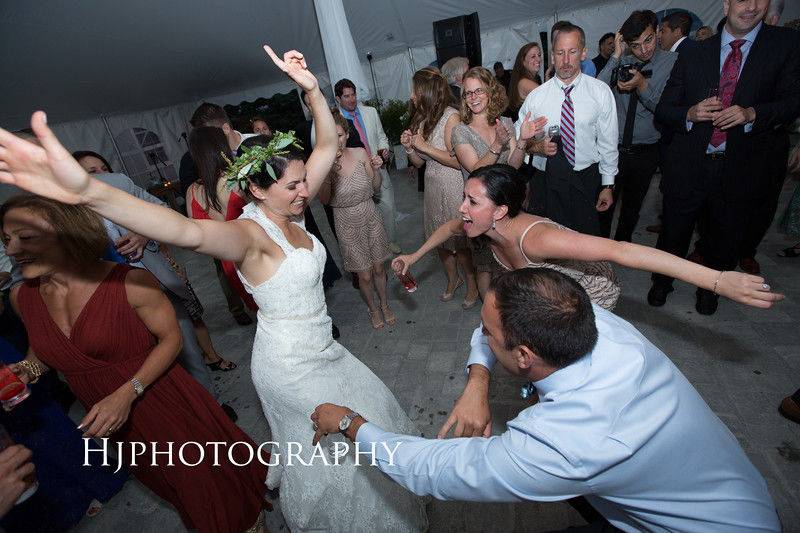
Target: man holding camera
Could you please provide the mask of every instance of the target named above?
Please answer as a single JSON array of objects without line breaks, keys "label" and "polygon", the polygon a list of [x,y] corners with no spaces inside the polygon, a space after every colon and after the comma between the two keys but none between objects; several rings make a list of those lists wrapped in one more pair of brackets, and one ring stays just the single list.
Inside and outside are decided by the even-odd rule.
[{"label": "man holding camera", "polygon": [[[659,50],[656,36],[658,20],[654,12],[648,10],[633,12],[623,24],[615,39],[615,49],[608,62],[597,78],[611,86],[616,103],[619,132],[619,171],[614,192],[615,201],[622,193],[622,203],[616,232],[614,238],[620,241],[630,241],[639,218],[639,213],[651,180],[659,164],[658,143],[661,135],[655,125],[654,111],[678,54]],[[614,208],[600,214],[601,236],[610,237]]]}]

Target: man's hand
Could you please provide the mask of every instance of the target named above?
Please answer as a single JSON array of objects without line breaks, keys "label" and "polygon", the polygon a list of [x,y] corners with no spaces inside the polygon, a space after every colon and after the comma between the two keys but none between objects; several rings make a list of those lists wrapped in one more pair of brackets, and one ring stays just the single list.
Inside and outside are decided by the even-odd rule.
[{"label": "man's hand", "polygon": [[32,454],[30,450],[20,445],[13,445],[0,452],[0,517],[6,514],[14,505],[19,497],[25,490],[28,485],[24,480],[25,477],[29,476],[35,472],[34,464],[29,462]]},{"label": "man's hand", "polygon": [[150,240],[136,233],[131,232],[114,241],[117,252],[129,261],[134,262],[142,258],[144,249],[149,241]]},{"label": "man's hand", "polygon": [[491,416],[488,403],[489,371],[481,365],[475,364],[470,366],[469,379],[463,393],[455,403],[453,410],[447,420],[437,433],[437,438],[444,438],[453,426],[456,426],[452,437],[467,437],[478,436],[489,437],[491,433]]},{"label": "man's hand", "polygon": [[558,148],[557,144],[551,141],[551,137],[547,136],[540,142],[534,142],[534,146],[533,151],[538,154],[550,157],[551,156],[555,156]]},{"label": "man's hand", "polygon": [[617,32],[615,36],[615,42],[614,40],[615,47],[613,55],[618,60],[625,52],[627,48],[627,44],[625,42],[621,33]]},{"label": "man's hand", "polygon": [[311,417],[315,433],[312,441],[312,445],[316,445],[322,437],[331,433],[335,433],[339,432],[339,423],[343,417],[352,411],[347,407],[337,405],[329,403],[325,403],[317,406]]},{"label": "man's hand", "polygon": [[617,83],[618,89],[623,92],[637,91],[641,93],[647,88],[647,80],[639,70],[631,68],[629,71],[633,76],[630,80],[625,82],[619,81]]},{"label": "man's hand", "polygon": [[737,105],[733,105],[719,112],[713,120],[713,125],[722,130],[726,130],[739,125],[749,123],[755,121],[755,110],[752,108],[743,108]]},{"label": "man's hand", "polygon": [[613,204],[613,194],[612,189],[606,188],[603,188],[599,194],[598,199],[596,206],[596,210],[599,212],[604,212],[608,210]]},{"label": "man's hand", "polygon": [[688,109],[687,120],[691,122],[698,122],[711,121],[715,119],[722,108],[721,102],[718,97],[711,97],[703,100]]}]

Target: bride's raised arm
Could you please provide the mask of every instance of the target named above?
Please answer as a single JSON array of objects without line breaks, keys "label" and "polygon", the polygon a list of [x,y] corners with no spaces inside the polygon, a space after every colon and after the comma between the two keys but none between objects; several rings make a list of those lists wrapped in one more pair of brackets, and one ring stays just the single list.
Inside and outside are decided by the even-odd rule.
[{"label": "bride's raised arm", "polygon": [[324,180],[330,171],[336,156],[337,148],[337,137],[335,123],[328,104],[319,88],[317,80],[307,67],[304,57],[301,53],[293,50],[285,53],[281,60],[269,46],[265,45],[264,49],[275,64],[299,85],[308,95],[310,108],[316,131],[316,144],[306,164],[306,181],[310,198],[316,196]]}]

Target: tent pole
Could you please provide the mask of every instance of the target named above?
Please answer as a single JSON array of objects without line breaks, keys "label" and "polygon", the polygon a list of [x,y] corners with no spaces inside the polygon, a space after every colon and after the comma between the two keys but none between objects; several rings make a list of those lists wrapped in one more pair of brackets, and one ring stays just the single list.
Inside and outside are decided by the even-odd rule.
[{"label": "tent pole", "polygon": [[115,139],[111,131],[106,115],[101,114],[100,117],[103,123],[108,134],[117,157],[121,164],[124,170],[124,174],[130,176],[130,174],[125,163],[125,161],[121,154]]},{"label": "tent pole", "polygon": [[415,63],[413,55],[412,47],[408,47],[407,49],[410,60],[412,75],[416,70]]}]

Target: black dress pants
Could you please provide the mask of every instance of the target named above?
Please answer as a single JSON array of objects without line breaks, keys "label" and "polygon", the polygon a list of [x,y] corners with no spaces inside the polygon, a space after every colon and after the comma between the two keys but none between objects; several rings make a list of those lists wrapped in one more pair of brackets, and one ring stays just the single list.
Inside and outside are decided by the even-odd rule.
[{"label": "black dress pants", "polygon": [[[704,155],[699,166],[694,172],[696,176],[692,189],[677,193],[666,188],[663,200],[663,210],[662,227],[657,244],[657,248],[682,258],[686,257],[695,225],[704,211],[707,218],[701,236],[707,244],[705,248],[705,263],[708,267],[720,270],[732,270],[737,263],[739,247],[748,221],[749,202],[743,199],[733,199],[724,193],[725,176],[727,171],[725,158],[714,158]],[[659,274],[652,274],[654,284],[670,286],[673,278]]]},{"label": "black dress pants", "polygon": [[625,152],[621,148],[619,154],[619,172],[615,180],[614,197],[614,205],[607,211],[600,214],[601,237],[610,237],[614,212],[619,204],[619,217],[614,239],[618,241],[625,241],[630,242],[639,219],[641,207],[649,189],[650,183],[659,165],[659,152],[657,144],[635,146],[631,152]]}]

